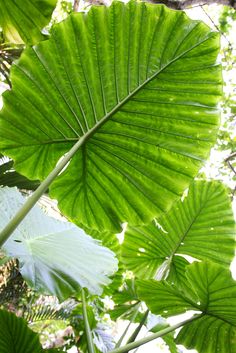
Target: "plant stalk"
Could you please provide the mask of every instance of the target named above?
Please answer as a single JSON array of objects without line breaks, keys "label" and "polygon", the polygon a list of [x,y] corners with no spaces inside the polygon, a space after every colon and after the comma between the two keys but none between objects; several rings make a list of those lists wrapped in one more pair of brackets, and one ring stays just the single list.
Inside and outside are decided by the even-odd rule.
[{"label": "plant stalk", "polygon": [[[138,326],[134,331],[133,333],[127,341],[126,345],[127,344],[134,342],[143,326],[145,323],[148,316],[149,310],[146,310],[146,311],[143,316],[141,321],[140,322]],[[126,352],[128,353],[128,351]]]},{"label": "plant stalk", "polygon": [[108,353],[125,353],[130,350],[137,348],[155,339],[163,336],[189,323],[202,317],[202,314],[201,314],[197,316],[194,316],[191,318],[181,322],[177,324],[166,328],[158,332],[143,338],[134,342],[128,344],[122,347],[116,348]]},{"label": "plant stalk", "polygon": [[131,325],[134,321],[137,315],[138,315],[139,309],[141,305],[141,303],[138,303],[137,307],[131,318],[131,319],[128,324],[120,338],[116,344],[115,348],[116,347],[117,348],[121,346],[122,342],[128,331]]},{"label": "plant stalk", "polygon": [[86,305],[86,301],[84,289],[82,288],[81,292],[82,302],[83,318],[84,320],[85,330],[87,341],[88,349],[88,353],[95,353],[95,352],[92,335],[91,331],[87,314]]},{"label": "plant stalk", "polygon": [[91,129],[88,133],[81,137],[57,165],[47,177],[40,185],[31,196],[27,199],[25,203],[6,226],[0,233],[0,247],[1,247],[21,222],[33,207],[36,203],[49,187],[50,185],[55,179],[71,159],[77,151],[86,141],[92,131]]}]

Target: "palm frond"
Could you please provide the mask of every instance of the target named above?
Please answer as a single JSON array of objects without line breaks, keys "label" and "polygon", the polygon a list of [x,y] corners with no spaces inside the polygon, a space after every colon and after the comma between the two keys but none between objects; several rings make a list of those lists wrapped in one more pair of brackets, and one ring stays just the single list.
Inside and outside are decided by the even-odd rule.
[{"label": "palm frond", "polygon": [[29,323],[40,321],[49,320],[64,320],[68,319],[71,315],[72,312],[77,305],[76,301],[72,299],[70,299],[66,301],[61,304],[59,304],[56,298],[50,297],[51,299],[51,303],[45,304],[45,299],[47,299],[47,297],[41,297],[36,303],[32,305],[25,309],[22,315]]}]

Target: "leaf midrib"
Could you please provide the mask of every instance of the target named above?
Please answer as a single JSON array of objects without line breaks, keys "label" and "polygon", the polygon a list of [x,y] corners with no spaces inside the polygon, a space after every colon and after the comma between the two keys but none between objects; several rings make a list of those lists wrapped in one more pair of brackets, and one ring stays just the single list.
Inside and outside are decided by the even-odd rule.
[{"label": "leaf midrib", "polygon": [[95,134],[99,128],[103,126],[109,119],[111,117],[126,103],[137,93],[146,85],[154,79],[168,67],[173,63],[181,58],[192,50],[194,49],[211,38],[209,35],[208,37],[198,43],[182,53],[178,56],[173,59],[159,70],[152,75],[134,90],[125,98],[121,101],[109,112],[92,127],[86,134],[81,137],[86,141],[83,142],[85,142]]},{"label": "leaf midrib", "polygon": [[[197,219],[200,215],[206,204],[209,200],[207,199],[200,207],[197,213],[192,220],[189,225],[187,229],[179,240],[179,241],[175,248],[172,252],[170,256],[170,258],[174,258],[173,257],[181,246],[183,245],[181,244],[188,235],[192,227],[196,221]],[[184,206],[183,204],[182,206]]]}]

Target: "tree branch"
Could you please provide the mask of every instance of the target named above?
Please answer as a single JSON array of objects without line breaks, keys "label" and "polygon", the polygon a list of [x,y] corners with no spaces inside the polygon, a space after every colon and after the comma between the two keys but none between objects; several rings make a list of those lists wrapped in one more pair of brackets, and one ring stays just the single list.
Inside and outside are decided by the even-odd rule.
[{"label": "tree branch", "polygon": [[232,164],[230,162],[231,159],[236,158],[236,152],[232,152],[234,153],[230,154],[230,156],[229,156],[225,159],[225,163],[226,161],[229,167],[234,173],[236,176],[236,171]]},{"label": "tree branch", "polygon": [[185,0],[181,1],[173,0],[147,0],[150,2],[157,4],[164,4],[169,7],[173,9],[180,10],[187,9],[185,8],[190,8],[196,6],[210,5],[214,4],[223,5],[229,6],[235,9],[236,9],[236,0]]}]

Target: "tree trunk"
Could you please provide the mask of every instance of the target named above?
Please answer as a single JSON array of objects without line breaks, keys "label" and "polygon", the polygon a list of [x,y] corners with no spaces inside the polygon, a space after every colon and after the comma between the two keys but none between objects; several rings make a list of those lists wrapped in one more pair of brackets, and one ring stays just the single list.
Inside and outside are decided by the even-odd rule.
[{"label": "tree trunk", "polygon": [[208,5],[214,4],[225,5],[229,6],[235,9],[236,9],[236,0],[185,0],[181,1],[173,0],[150,0],[148,1],[153,3],[160,4],[164,4],[169,7],[173,9],[181,10],[195,6]]}]

